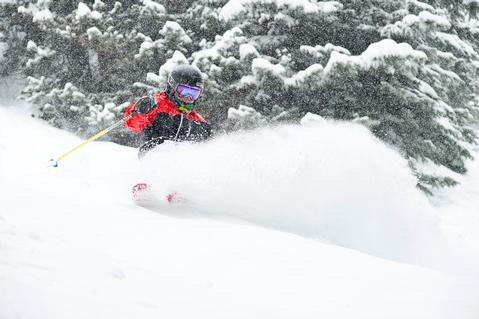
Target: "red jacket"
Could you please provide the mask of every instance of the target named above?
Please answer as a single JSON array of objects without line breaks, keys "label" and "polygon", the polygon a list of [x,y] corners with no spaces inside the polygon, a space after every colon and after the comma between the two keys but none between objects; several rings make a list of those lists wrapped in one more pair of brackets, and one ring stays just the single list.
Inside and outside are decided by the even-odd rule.
[{"label": "red jacket", "polygon": [[[153,109],[153,110],[146,114],[139,114],[126,121],[125,124],[130,130],[136,133],[141,132],[154,123],[157,118],[157,115],[162,114],[160,113],[166,114],[172,117],[183,114],[177,109],[177,107],[175,103],[169,99],[165,92],[161,92],[154,95],[157,102],[157,107]],[[194,110],[189,113],[184,115],[187,120],[193,121],[201,123],[206,123],[206,121]],[[124,116],[127,117],[132,113],[136,106],[136,102],[132,102],[126,111]]]}]

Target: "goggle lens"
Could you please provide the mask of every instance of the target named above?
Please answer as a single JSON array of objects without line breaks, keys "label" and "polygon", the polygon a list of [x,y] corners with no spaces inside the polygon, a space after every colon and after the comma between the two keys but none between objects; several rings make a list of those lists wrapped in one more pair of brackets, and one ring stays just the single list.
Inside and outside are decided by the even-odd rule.
[{"label": "goggle lens", "polygon": [[177,92],[179,97],[183,99],[188,97],[195,101],[200,97],[202,91],[201,88],[188,86],[186,85],[181,85],[177,86],[176,91]]}]

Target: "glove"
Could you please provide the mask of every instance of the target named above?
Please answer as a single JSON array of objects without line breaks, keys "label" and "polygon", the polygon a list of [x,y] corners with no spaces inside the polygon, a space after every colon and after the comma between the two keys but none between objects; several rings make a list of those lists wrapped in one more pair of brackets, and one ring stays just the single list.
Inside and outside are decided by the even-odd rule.
[{"label": "glove", "polygon": [[157,102],[155,98],[152,96],[145,96],[141,98],[136,102],[135,110],[137,112],[135,113],[146,114],[153,110],[157,106]]}]

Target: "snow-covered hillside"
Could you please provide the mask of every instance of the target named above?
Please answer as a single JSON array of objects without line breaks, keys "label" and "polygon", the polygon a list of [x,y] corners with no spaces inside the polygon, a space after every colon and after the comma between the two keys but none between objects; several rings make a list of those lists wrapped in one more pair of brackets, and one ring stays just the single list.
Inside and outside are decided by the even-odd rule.
[{"label": "snow-covered hillside", "polygon": [[[477,166],[471,166],[471,173],[457,190],[443,192],[434,205],[416,190],[406,162],[393,150],[383,145],[363,128],[356,125],[313,121],[302,126],[286,126],[220,137],[202,145],[170,145],[156,151],[140,163],[134,149],[105,142],[95,142],[62,161],[58,168],[46,168],[50,160],[79,143],[79,138],[30,117],[24,106],[2,101],[0,135],[0,318],[363,318],[477,318],[479,314],[479,283],[476,271],[479,234],[479,203],[473,177],[479,175]],[[131,198],[131,186],[140,181],[148,181],[160,189],[177,191],[190,200],[185,208],[168,207],[154,211],[134,205]]]}]

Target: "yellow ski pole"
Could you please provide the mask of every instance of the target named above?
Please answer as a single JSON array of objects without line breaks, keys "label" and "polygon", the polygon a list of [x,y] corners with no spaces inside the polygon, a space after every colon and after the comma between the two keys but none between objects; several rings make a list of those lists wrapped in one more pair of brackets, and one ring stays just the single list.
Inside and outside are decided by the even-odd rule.
[{"label": "yellow ski pole", "polygon": [[99,132],[85,141],[70,150],[55,160],[52,159],[51,162],[47,168],[52,167],[58,167],[58,162],[79,149],[93,141],[101,137],[114,129],[132,117],[133,117],[133,114],[130,115],[113,124],[109,127]]}]

